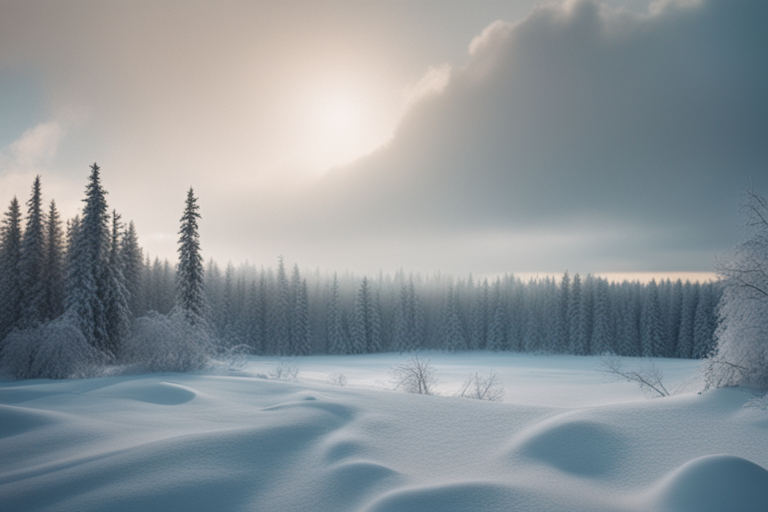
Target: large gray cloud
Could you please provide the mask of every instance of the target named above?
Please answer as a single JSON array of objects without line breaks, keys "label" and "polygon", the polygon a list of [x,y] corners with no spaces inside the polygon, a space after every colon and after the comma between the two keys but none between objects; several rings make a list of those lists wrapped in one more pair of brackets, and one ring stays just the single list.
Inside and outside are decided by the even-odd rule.
[{"label": "large gray cloud", "polygon": [[[758,0],[736,2],[721,0],[657,3],[644,15],[602,6],[587,0],[537,8],[520,24],[495,23],[472,43],[472,57],[465,67],[454,70],[444,91],[421,101],[402,122],[392,142],[374,154],[329,174],[304,200],[307,210],[292,207],[291,221],[319,239],[336,231],[371,238],[387,233],[410,240],[412,251],[425,251],[440,238],[454,236],[452,263],[462,258],[490,272],[503,262],[512,270],[561,270],[567,267],[591,270],[710,270],[712,257],[736,241],[739,192],[752,181],[757,189],[768,190],[768,59],[764,58],[768,42],[768,4]],[[488,244],[479,243],[485,233]]]}]

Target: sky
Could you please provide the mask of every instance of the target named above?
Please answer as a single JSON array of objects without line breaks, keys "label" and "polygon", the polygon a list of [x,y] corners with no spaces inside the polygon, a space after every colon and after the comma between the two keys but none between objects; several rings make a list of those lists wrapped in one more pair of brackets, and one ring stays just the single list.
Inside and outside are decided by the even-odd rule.
[{"label": "sky", "polygon": [[99,163],[110,206],[135,223],[145,254],[175,260],[179,224],[187,189],[193,186],[201,209],[200,231],[204,258],[274,267],[280,254],[304,268],[365,273],[384,271],[442,272],[462,275],[592,273],[611,275],[695,275],[708,272],[744,236],[740,206],[746,188],[768,195],[768,4],[761,0],[472,1],[466,0],[358,1],[77,1],[0,0],[0,205],[4,211],[14,195],[26,202],[35,175],[41,175],[45,201],[55,199],[65,219],[78,213],[91,163]]}]

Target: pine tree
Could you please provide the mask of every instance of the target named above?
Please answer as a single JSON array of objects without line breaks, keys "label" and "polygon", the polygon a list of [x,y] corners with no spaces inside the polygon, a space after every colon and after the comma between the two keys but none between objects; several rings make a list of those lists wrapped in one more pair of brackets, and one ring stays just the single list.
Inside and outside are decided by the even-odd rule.
[{"label": "pine tree", "polygon": [[611,338],[610,315],[609,283],[603,279],[597,278],[595,282],[594,317],[594,327],[592,332],[591,349],[591,353],[596,354],[602,354],[610,352],[614,352],[613,341]]},{"label": "pine tree", "polygon": [[407,352],[413,349],[410,345],[411,339],[408,322],[409,309],[408,298],[408,290],[406,284],[402,282],[399,298],[395,303],[393,314],[393,333],[391,349],[399,353]]},{"label": "pine tree", "polygon": [[269,322],[269,342],[271,346],[270,352],[274,354],[285,354],[289,353],[290,340],[290,329],[291,297],[289,284],[282,256],[279,256],[278,267],[275,285],[276,289],[273,295],[275,299],[272,305]]},{"label": "pine tree", "polygon": [[104,305],[107,336],[107,344],[110,352],[116,355],[120,353],[122,340],[128,334],[131,316],[129,302],[129,293],[126,287],[123,271],[124,265],[121,248],[121,232],[122,228],[119,215],[113,210],[108,262],[104,269],[102,295],[102,301]]},{"label": "pine tree", "polygon": [[45,241],[44,218],[42,206],[40,176],[37,176],[33,184],[32,194],[27,204],[27,222],[22,241],[21,252],[18,269],[21,286],[21,326],[27,328],[36,326],[44,320],[43,306],[45,289],[43,279],[45,251]]},{"label": "pine tree", "polygon": [[293,297],[293,304],[290,328],[290,351],[292,355],[309,355],[312,351],[312,344],[309,317],[309,313],[308,294],[306,280],[302,280],[299,270],[298,265],[295,264],[292,279]]},{"label": "pine tree", "polygon": [[718,302],[718,295],[712,282],[701,285],[700,298],[695,315],[693,354],[693,358],[704,358],[708,356],[715,347],[715,342],[714,335],[717,325],[717,320],[715,314],[715,309]]},{"label": "pine tree", "polygon": [[138,242],[138,237],[133,221],[130,221],[122,236],[122,240],[120,249],[126,288],[128,295],[129,307],[132,317],[138,317],[143,315],[146,311],[146,305],[144,302],[145,295],[144,290],[145,285],[144,260],[142,252]]},{"label": "pine tree", "polygon": [[377,296],[371,291],[368,279],[364,277],[357,295],[355,302],[354,324],[353,324],[351,345],[352,353],[371,353],[378,352],[381,348],[381,325],[379,305]]},{"label": "pine tree", "polygon": [[694,284],[687,280],[683,287],[683,297],[682,302],[680,327],[677,346],[677,357],[684,358],[694,358],[694,344],[695,316],[697,309],[699,298],[699,290],[700,286],[698,282]]},{"label": "pine tree", "polygon": [[44,288],[42,308],[44,320],[52,320],[63,314],[65,293],[64,280],[64,250],[61,227],[61,221],[54,201],[52,199],[47,218],[42,280]]},{"label": "pine tree", "polygon": [[641,337],[642,355],[645,357],[662,357],[664,353],[663,324],[657,282],[653,279],[646,287],[641,320]]},{"label": "pine tree", "polygon": [[581,303],[582,297],[581,277],[578,273],[574,275],[571,287],[570,300],[568,309],[570,340],[569,352],[572,354],[579,354],[581,349],[580,340],[580,333],[582,309]]},{"label": "pine tree", "polygon": [[493,313],[490,320],[487,336],[487,349],[493,351],[499,351],[507,349],[507,323],[506,305],[501,290],[501,282],[497,279],[493,287],[493,297],[492,301],[493,307]]},{"label": "pine tree", "polygon": [[476,291],[472,314],[472,326],[470,338],[470,347],[474,350],[482,350],[486,348],[487,342],[489,318],[490,314],[489,310],[489,285],[486,278]]},{"label": "pine tree", "polygon": [[86,190],[85,206],[82,217],[72,233],[71,245],[68,249],[68,259],[71,264],[68,269],[66,307],[87,341],[110,358],[116,355],[109,350],[108,335],[104,305],[102,301],[104,284],[103,279],[109,251],[109,217],[107,212],[106,191],[102,188],[100,178],[100,169],[95,162],[91,167],[91,172]]},{"label": "pine tree", "polygon": [[467,345],[458,311],[457,301],[453,292],[453,286],[448,289],[448,296],[443,311],[443,319],[441,323],[443,327],[443,331],[441,336],[442,342],[442,347],[444,350],[453,351],[465,350]]},{"label": "pine tree", "polygon": [[18,272],[19,261],[21,257],[21,215],[18,201],[15,196],[11,202],[0,227],[0,344],[11,330],[19,324],[21,317],[21,284]]},{"label": "pine tree", "polygon": [[201,324],[205,318],[204,272],[198,231],[199,207],[191,186],[188,192],[183,215],[181,219],[181,227],[179,233],[179,260],[177,274],[177,304],[187,321],[193,325]]},{"label": "pine tree", "polygon": [[677,279],[671,286],[669,292],[669,312],[667,320],[666,337],[669,344],[667,351],[669,357],[678,357],[678,352],[677,348],[679,340],[682,316],[683,298],[683,284],[681,279]]},{"label": "pine tree", "polygon": [[339,288],[337,275],[334,273],[333,279],[330,290],[326,311],[326,324],[328,348],[328,353],[339,355],[349,353],[350,349],[349,344],[349,340],[344,328],[339,292]]},{"label": "pine tree", "polygon": [[560,283],[558,309],[556,313],[557,330],[555,351],[560,353],[569,351],[570,343],[570,320],[568,315],[570,299],[570,277],[567,270],[563,275]]}]

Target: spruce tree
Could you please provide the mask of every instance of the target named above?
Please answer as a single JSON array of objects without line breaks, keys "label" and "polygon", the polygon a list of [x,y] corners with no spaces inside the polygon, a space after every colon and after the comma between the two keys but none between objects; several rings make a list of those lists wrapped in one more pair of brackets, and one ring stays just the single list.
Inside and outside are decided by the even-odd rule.
[{"label": "spruce tree", "polygon": [[352,331],[351,349],[352,353],[371,353],[378,352],[381,348],[381,323],[380,310],[377,296],[372,291],[368,280],[365,276],[363,279],[355,301],[355,308],[354,323]]},{"label": "spruce tree", "polygon": [[474,350],[481,350],[486,348],[487,342],[488,328],[490,312],[489,311],[489,284],[485,278],[476,291],[472,314],[472,327],[470,339],[470,347]]},{"label": "spruce tree", "polygon": [[500,351],[507,348],[507,322],[506,306],[501,291],[501,282],[497,279],[493,287],[493,297],[492,301],[493,307],[493,311],[488,328],[487,339],[487,350]]},{"label": "spruce tree", "polygon": [[180,236],[178,243],[179,260],[177,274],[177,305],[188,322],[193,325],[203,324],[205,317],[204,271],[198,229],[198,221],[201,217],[192,186],[188,191],[183,215],[181,219]]},{"label": "spruce tree", "polygon": [[595,282],[594,309],[594,327],[592,331],[591,350],[593,354],[602,354],[610,352],[614,352],[613,341],[611,338],[610,313],[609,285],[607,281],[598,277]]},{"label": "spruce tree", "polygon": [[299,270],[298,265],[295,265],[292,278],[293,298],[293,304],[290,328],[290,353],[293,355],[307,355],[311,353],[312,349],[312,344],[309,317],[309,313],[308,294],[306,280],[302,279]]},{"label": "spruce tree", "polygon": [[278,268],[275,285],[276,289],[273,294],[275,299],[272,305],[269,317],[269,326],[268,330],[269,334],[270,353],[275,354],[284,355],[289,353],[290,335],[291,297],[290,288],[282,256],[280,256],[278,262]]},{"label": "spruce tree", "polygon": [[121,250],[121,235],[122,228],[119,215],[113,211],[110,237],[108,262],[103,271],[102,301],[104,306],[107,336],[107,344],[111,353],[116,355],[120,353],[123,338],[128,334],[131,317],[128,292],[123,271],[124,267],[123,254]]},{"label": "spruce tree", "polygon": [[687,280],[683,287],[683,295],[681,311],[681,317],[676,356],[682,358],[694,358],[694,345],[695,317],[698,306],[700,284],[697,282],[693,284]]},{"label": "spruce tree", "polygon": [[448,289],[448,296],[443,311],[443,319],[441,323],[443,328],[442,337],[442,349],[450,351],[466,350],[467,346],[466,340],[459,315],[457,301],[453,292],[453,286]]},{"label": "spruce tree", "polygon": [[55,201],[51,200],[49,211],[46,221],[46,231],[42,280],[44,288],[42,309],[44,320],[52,320],[58,317],[63,313],[65,292],[64,281],[64,249],[62,237],[61,222]]},{"label": "spruce tree", "polygon": [[570,320],[568,315],[570,298],[570,276],[566,270],[562,277],[559,289],[559,297],[558,308],[556,314],[557,330],[555,352],[568,352],[570,344]]},{"label": "spruce tree", "polygon": [[326,310],[326,331],[328,350],[330,354],[340,355],[349,353],[349,344],[348,337],[344,329],[341,305],[340,300],[338,280],[337,275],[334,273],[333,279],[331,285]]},{"label": "spruce tree", "polygon": [[44,320],[43,306],[45,290],[43,278],[45,252],[45,241],[44,218],[42,207],[40,175],[34,179],[31,197],[27,203],[27,220],[22,241],[21,252],[18,269],[21,286],[21,317],[20,322],[23,327],[35,327]]},{"label": "spruce tree", "polygon": [[103,297],[104,280],[109,248],[109,219],[106,200],[106,192],[102,187],[100,177],[100,169],[95,162],[91,167],[91,172],[86,190],[85,204],[80,222],[73,226],[71,245],[68,249],[68,259],[70,263],[67,279],[66,309],[72,316],[87,341],[110,358],[116,355],[110,351]]},{"label": "spruce tree", "polygon": [[133,221],[130,221],[127,227],[123,233],[120,250],[126,289],[128,294],[129,309],[132,317],[138,317],[143,315],[146,311],[146,305],[144,299],[145,295],[144,290],[145,285],[144,260],[142,252],[138,242],[138,237]]},{"label": "spruce tree", "polygon": [[21,316],[21,301],[22,293],[18,270],[19,262],[21,255],[21,215],[18,201],[14,196],[0,226],[0,343],[13,328],[18,326]]},{"label": "spruce tree", "polygon": [[656,281],[652,280],[647,286],[645,292],[641,321],[641,337],[642,355],[645,357],[664,357],[665,346],[663,337],[664,333],[662,317],[658,287]]}]

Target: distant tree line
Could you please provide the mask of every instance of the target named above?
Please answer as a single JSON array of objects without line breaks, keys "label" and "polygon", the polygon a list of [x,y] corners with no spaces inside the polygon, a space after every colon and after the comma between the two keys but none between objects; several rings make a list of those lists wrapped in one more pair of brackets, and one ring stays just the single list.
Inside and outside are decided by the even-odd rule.
[{"label": "distant tree line", "polygon": [[511,351],[582,355],[612,353],[617,355],[702,358],[712,351],[721,287],[717,282],[662,281],[613,283],[599,277],[564,274],[559,280],[548,277],[524,282],[511,274],[491,280],[457,279],[445,275],[421,276],[399,272],[392,276],[322,275],[318,270],[303,276],[296,264],[288,271],[281,256],[275,269],[228,265],[223,271],[211,260],[204,270],[196,221],[201,217],[192,189],[188,193],[179,233],[179,262],[175,265],[143,254],[133,222],[124,223],[116,211],[109,212],[98,165],[92,165],[80,214],[63,224],[54,201],[44,207],[40,177],[35,178],[24,217],[17,199],[13,198],[0,224],[0,371],[14,378],[45,377],[61,378],[92,373],[94,368],[135,366],[152,370],[183,370],[202,366],[210,353],[235,349],[262,355],[355,354],[389,351],[402,352],[426,349]]},{"label": "distant tree line", "polygon": [[226,346],[245,345],[252,353],[266,355],[355,354],[388,351],[405,352],[424,349],[509,351],[585,355],[611,353],[618,355],[689,358],[703,358],[712,350],[717,322],[716,306],[722,293],[718,282],[663,281],[615,283],[599,277],[564,274],[559,280],[549,277],[524,281],[510,274],[490,280],[458,279],[443,275],[417,276],[400,273],[371,277],[348,274],[327,276],[316,271],[303,278],[296,264],[289,273],[281,257],[276,269],[228,265],[223,273],[212,260],[207,264],[206,295],[215,331]]}]

